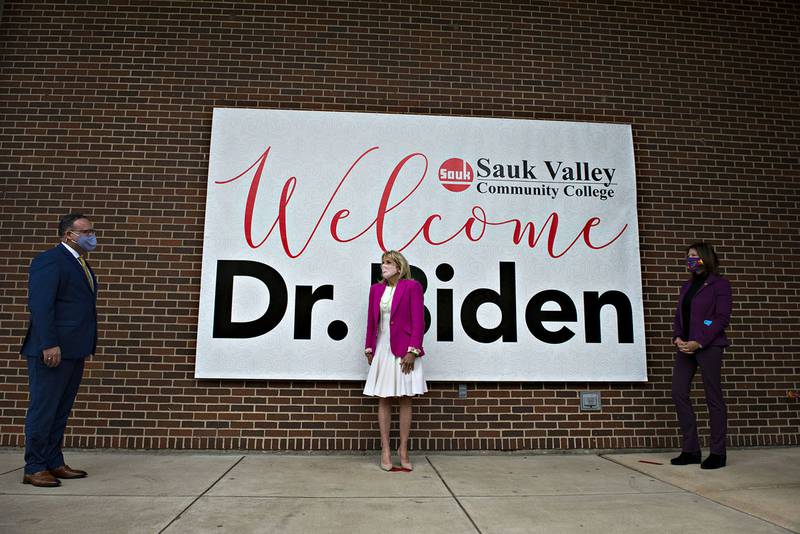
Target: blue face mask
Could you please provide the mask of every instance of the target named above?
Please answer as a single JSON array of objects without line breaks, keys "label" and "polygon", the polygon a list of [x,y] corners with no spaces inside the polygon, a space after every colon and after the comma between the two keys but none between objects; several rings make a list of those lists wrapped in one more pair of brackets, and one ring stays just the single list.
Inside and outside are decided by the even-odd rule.
[{"label": "blue face mask", "polygon": [[87,252],[91,252],[96,248],[97,244],[97,239],[95,234],[88,234],[90,235],[83,234],[76,232],[72,232],[78,235],[78,239],[74,242],[80,247]]}]

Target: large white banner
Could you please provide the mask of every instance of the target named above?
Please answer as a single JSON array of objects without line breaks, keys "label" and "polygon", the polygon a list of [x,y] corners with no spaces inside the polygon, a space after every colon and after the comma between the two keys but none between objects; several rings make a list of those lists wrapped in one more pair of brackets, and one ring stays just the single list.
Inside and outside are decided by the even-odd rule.
[{"label": "large white banner", "polygon": [[369,286],[378,279],[381,250],[400,249],[425,289],[427,328],[424,340],[426,377],[430,380],[477,381],[645,381],[646,366],[636,206],[636,185],[631,128],[626,125],[451,117],[236,109],[215,109],[213,114],[197,344],[196,378],[364,379],[368,369],[363,353]]}]

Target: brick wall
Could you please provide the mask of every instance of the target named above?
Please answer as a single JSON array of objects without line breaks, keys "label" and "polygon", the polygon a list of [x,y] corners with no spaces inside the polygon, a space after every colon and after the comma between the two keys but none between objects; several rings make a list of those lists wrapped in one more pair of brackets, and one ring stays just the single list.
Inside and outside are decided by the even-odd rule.
[{"label": "brick wall", "polygon": [[[649,376],[648,384],[522,383],[468,383],[468,398],[458,399],[456,383],[433,383],[431,393],[417,403],[412,446],[421,449],[617,448],[678,446],[678,432],[669,392],[672,355],[668,343],[673,305],[683,273],[681,248],[698,237],[716,243],[734,288],[735,305],[724,372],[730,416],[729,442],[735,446],[798,444],[798,401],[787,399],[786,390],[800,387],[798,112],[799,13],[796,2],[739,1],[479,2],[233,2],[101,0],[4,0],[0,22],[0,175],[2,179],[0,230],[0,445],[21,446],[27,397],[25,363],[17,354],[26,326],[26,271],[32,256],[56,242],[56,217],[72,210],[86,210],[101,231],[99,249],[90,258],[104,287],[99,303],[102,343],[88,367],[66,439],[67,445],[83,447],[251,449],[366,449],[378,447],[375,400],[363,398],[359,382],[243,381],[192,379],[211,115],[213,106],[403,113],[632,123],[635,141]],[[605,409],[591,415],[578,410],[578,390],[601,389]],[[702,429],[708,429],[699,378],[696,391]]]}]

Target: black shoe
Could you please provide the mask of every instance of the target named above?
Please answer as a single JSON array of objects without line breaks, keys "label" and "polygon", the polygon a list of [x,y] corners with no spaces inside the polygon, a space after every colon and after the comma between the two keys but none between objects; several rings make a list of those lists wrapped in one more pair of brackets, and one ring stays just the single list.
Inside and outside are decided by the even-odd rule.
[{"label": "black shoe", "polygon": [[701,465],[701,469],[717,469],[726,466],[726,455],[724,454],[720,455],[712,453],[710,453],[708,457],[703,461]]},{"label": "black shoe", "polygon": [[671,459],[670,463],[673,465],[678,465],[701,464],[701,451],[695,452],[682,452],[678,457]]}]

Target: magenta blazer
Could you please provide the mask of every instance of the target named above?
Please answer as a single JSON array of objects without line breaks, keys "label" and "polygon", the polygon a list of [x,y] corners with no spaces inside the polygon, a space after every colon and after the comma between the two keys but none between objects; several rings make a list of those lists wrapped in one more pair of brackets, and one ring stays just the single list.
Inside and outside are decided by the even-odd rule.
[{"label": "magenta blazer", "polygon": [[730,344],[725,334],[725,330],[729,324],[732,308],[732,293],[731,286],[728,280],[721,276],[710,274],[705,282],[693,297],[691,305],[691,316],[688,334],[683,335],[682,328],[682,321],[681,304],[692,282],[691,278],[685,282],[681,288],[674,319],[673,332],[673,341],[676,337],[683,336],[684,341],[697,341],[702,347],[713,346],[720,346],[725,347]]},{"label": "magenta blazer", "polygon": [[[390,329],[391,351],[396,358],[406,356],[409,346],[420,350],[419,357],[425,353],[422,346],[425,327],[423,291],[421,284],[417,280],[405,279],[400,279],[397,283],[391,306],[390,317]],[[387,285],[381,282],[372,285],[370,289],[365,348],[375,352],[380,321],[380,300]]]}]

